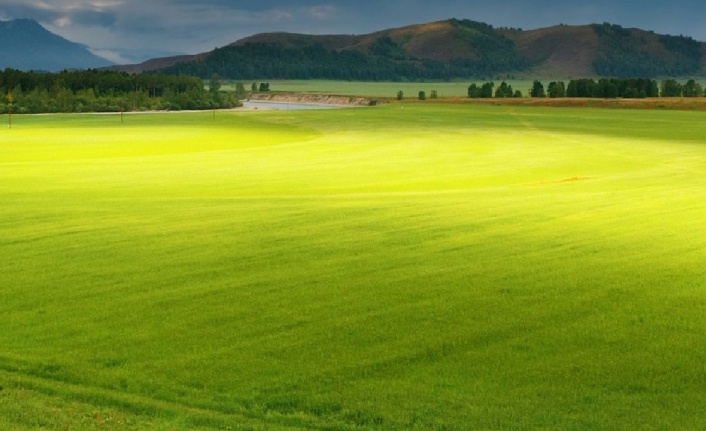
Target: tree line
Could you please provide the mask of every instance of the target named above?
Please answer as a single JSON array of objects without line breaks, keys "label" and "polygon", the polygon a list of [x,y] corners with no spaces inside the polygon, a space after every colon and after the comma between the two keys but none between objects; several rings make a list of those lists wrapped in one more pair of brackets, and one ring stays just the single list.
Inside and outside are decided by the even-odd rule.
[{"label": "tree line", "polygon": [[[0,98],[0,113],[107,112],[158,110],[198,110],[236,107],[246,95],[245,85],[237,83],[235,91],[227,92],[221,90],[221,77],[217,74],[212,74],[206,86],[201,78],[183,75],[131,74],[104,70],[66,71],[58,73],[24,72],[12,69],[0,70],[0,90],[5,97]],[[655,80],[644,78],[605,78],[596,80],[588,78],[570,80],[566,85],[564,81],[553,81],[546,87],[537,79],[528,91],[529,97],[624,98],[668,97],[701,97],[706,95],[703,86],[692,79],[683,84],[674,79],[666,79],[659,83]],[[524,97],[523,92],[504,81],[497,88],[493,82],[487,82],[479,85],[473,82],[468,88],[468,98],[512,98]],[[251,92],[270,92],[270,83],[252,83]],[[424,92],[419,92],[418,99],[425,100],[428,95]],[[428,97],[435,100],[438,96],[437,91],[432,91]],[[403,95],[400,91],[397,99],[402,99]]]},{"label": "tree line", "polygon": [[[551,81],[546,88],[541,81],[535,80],[528,93],[530,97],[541,98],[545,97],[554,98],[636,98],[659,97],[699,97],[706,96],[703,86],[691,78],[683,84],[674,79],[666,79],[659,83],[655,80],[643,78],[603,78],[598,80],[588,78],[570,80],[567,86],[564,81]],[[489,98],[524,97],[520,90],[513,91],[512,87],[503,81],[496,90],[493,81],[479,85],[475,83],[469,85],[467,95],[471,98]]]},{"label": "tree line", "polygon": [[4,96],[0,101],[0,112],[30,113],[77,112],[111,112],[157,110],[197,110],[236,107],[239,103],[238,95],[221,91],[212,84],[208,90],[204,87],[204,81],[195,77],[145,74],[133,75],[121,72],[98,70],[74,71],[64,71],[59,73],[25,72],[12,69],[0,70],[0,90]]}]

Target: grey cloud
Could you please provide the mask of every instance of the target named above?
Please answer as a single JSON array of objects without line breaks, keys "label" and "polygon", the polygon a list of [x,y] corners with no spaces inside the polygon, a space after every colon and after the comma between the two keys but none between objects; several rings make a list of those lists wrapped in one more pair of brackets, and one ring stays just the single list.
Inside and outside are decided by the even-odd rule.
[{"label": "grey cloud", "polygon": [[56,19],[57,15],[54,11],[39,9],[33,7],[22,5],[0,5],[0,17],[5,19],[31,18],[40,21],[49,21]]},{"label": "grey cloud", "polygon": [[117,20],[116,16],[112,13],[108,12],[80,11],[73,14],[68,15],[75,25],[81,25],[96,26],[109,27],[115,24]]}]

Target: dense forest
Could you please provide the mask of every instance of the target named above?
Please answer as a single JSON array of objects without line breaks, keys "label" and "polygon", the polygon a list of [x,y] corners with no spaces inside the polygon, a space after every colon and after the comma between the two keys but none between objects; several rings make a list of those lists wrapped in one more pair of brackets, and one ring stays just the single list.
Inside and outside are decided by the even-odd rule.
[{"label": "dense forest", "polygon": [[0,112],[9,112],[10,108],[16,113],[87,112],[109,112],[159,110],[197,110],[219,108],[230,108],[238,105],[238,95],[220,91],[219,82],[213,80],[206,89],[203,80],[195,77],[145,74],[134,75],[118,72],[93,70],[81,71],[67,71],[56,73],[24,72],[12,69],[6,69],[0,72],[0,90],[5,97],[0,101]]},{"label": "dense forest", "polygon": [[371,48],[371,55],[366,55],[356,50],[326,50],[323,46],[318,44],[300,48],[290,48],[277,45],[261,43],[249,43],[242,46],[230,46],[214,50],[206,60],[179,64],[160,70],[159,73],[178,75],[187,74],[205,79],[215,73],[225,78],[234,80],[243,79],[271,78],[282,79],[321,79],[367,81],[404,81],[447,80],[461,76],[480,76],[493,75],[502,69],[493,63],[476,62],[465,60],[456,60],[449,63],[444,63],[428,59],[402,58],[401,49],[388,37],[381,37]]},{"label": "dense forest", "polygon": [[690,37],[659,35],[658,40],[664,49],[663,55],[656,55],[655,49],[650,47],[646,38],[634,35],[633,30],[622,28],[621,26],[605,23],[592,25],[593,29],[599,37],[602,49],[598,59],[594,63],[594,69],[597,75],[625,78],[647,76],[685,76],[698,74],[701,66],[701,44]]}]

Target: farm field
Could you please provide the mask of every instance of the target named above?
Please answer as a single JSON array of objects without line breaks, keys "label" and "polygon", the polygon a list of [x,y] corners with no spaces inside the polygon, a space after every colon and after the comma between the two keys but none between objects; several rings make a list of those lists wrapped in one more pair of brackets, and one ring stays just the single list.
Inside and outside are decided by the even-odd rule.
[{"label": "farm field", "polygon": [[[619,98],[608,99],[590,98],[534,98],[528,97],[533,84],[533,80],[490,79],[444,82],[356,82],[320,80],[286,80],[269,82],[273,92],[268,95],[296,98],[302,95],[319,94],[367,97],[371,99],[379,99],[395,101],[398,91],[402,91],[404,103],[417,102],[419,91],[424,91],[427,98],[430,98],[432,91],[436,91],[439,99],[435,102],[486,104],[521,106],[612,108],[627,109],[690,110],[706,111],[706,97],[665,97],[641,99]],[[504,80],[515,90],[521,90],[523,98],[502,98],[470,99],[467,95],[469,84],[474,83],[480,86],[487,81],[493,81],[495,90]],[[551,81],[561,81],[568,83],[571,79],[543,79],[545,90]],[[235,91],[236,83],[230,83],[223,86],[224,90]],[[696,79],[702,85],[706,85],[702,79]],[[682,78],[679,82],[685,82],[690,78]],[[249,83],[246,87],[251,88]]]},{"label": "farm field", "polygon": [[13,129],[0,132],[0,429],[17,430],[684,430],[700,429],[706,394],[706,113],[696,112],[586,109],[419,103],[333,111],[199,113],[125,115],[79,115],[13,116]]}]

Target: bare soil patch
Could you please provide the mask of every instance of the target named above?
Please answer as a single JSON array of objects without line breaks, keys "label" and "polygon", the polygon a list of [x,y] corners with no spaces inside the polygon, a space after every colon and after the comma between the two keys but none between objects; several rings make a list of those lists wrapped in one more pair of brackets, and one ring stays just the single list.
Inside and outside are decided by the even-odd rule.
[{"label": "bare soil patch", "polygon": [[367,98],[358,96],[350,96],[319,94],[280,93],[253,93],[249,99],[253,101],[262,101],[284,103],[311,104],[337,105],[344,106],[369,106],[371,101]]}]

